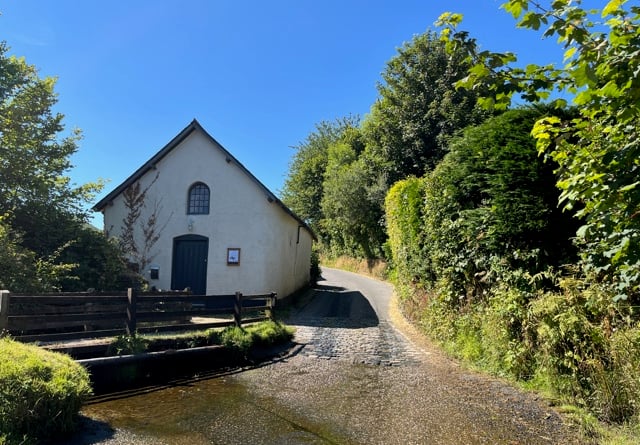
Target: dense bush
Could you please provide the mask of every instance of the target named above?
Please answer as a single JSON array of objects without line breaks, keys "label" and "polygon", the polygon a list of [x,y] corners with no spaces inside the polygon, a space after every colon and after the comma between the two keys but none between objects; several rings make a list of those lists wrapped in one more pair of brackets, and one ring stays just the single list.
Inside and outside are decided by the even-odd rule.
[{"label": "dense bush", "polygon": [[439,341],[449,353],[496,374],[530,382],[535,387],[543,390],[560,400],[576,405],[589,411],[603,421],[624,423],[638,417],[640,409],[640,327],[630,314],[632,309],[612,304],[610,292],[603,286],[587,286],[582,279],[565,277],[559,281],[560,289],[556,291],[537,292],[533,295],[518,289],[506,286],[493,290],[490,300],[478,302],[461,310],[453,308],[447,301],[434,295],[429,298],[406,298],[403,302],[406,313],[412,314],[430,336]]},{"label": "dense bush", "polygon": [[35,346],[22,344],[3,337],[0,341],[0,442],[4,439],[8,444],[23,443],[70,432],[74,427],[77,414],[86,398],[91,394],[90,380],[87,371],[66,355],[46,351]]},{"label": "dense bush", "polygon": [[532,282],[523,273],[531,277],[577,259],[570,240],[579,223],[568,213],[562,213],[557,206],[559,191],[555,188],[554,165],[539,157],[530,132],[536,119],[543,115],[545,110],[532,108],[509,111],[469,130],[452,144],[450,152],[435,170],[422,179],[410,179],[397,183],[387,196],[386,209],[390,248],[401,279],[410,282],[421,281],[425,287],[434,287],[455,307],[477,299],[488,298],[491,287],[505,280],[511,280],[512,285],[528,288]]},{"label": "dense bush", "polygon": [[387,225],[388,241],[386,245],[388,249],[387,256],[393,261],[393,265],[400,276],[398,278],[403,282],[415,282],[421,279],[425,279],[425,272],[427,268],[421,258],[421,252],[423,244],[422,233],[422,226],[424,202],[424,179],[411,177],[404,180],[399,181],[389,190],[385,202],[385,210]]},{"label": "dense bush", "polygon": [[585,280],[572,277],[561,278],[559,292],[546,292],[530,305],[530,327],[533,331],[533,345],[536,351],[537,378],[559,396],[588,409],[607,422],[623,422],[640,413],[638,402],[640,394],[640,332],[638,325],[631,316],[632,308],[612,303],[612,291],[605,285],[588,285]]}]

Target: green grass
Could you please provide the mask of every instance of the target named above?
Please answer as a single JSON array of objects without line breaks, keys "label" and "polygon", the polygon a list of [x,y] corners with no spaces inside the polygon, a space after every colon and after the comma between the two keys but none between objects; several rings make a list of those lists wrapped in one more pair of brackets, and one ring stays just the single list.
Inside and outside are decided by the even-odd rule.
[{"label": "green grass", "polygon": [[241,354],[246,355],[252,348],[265,347],[283,343],[292,339],[294,334],[293,329],[277,322],[271,321],[267,321],[251,325],[246,328],[232,327],[227,328],[222,331],[220,336],[221,344]]},{"label": "green grass", "polygon": [[6,338],[0,338],[0,444],[22,444],[35,443],[39,439],[52,437],[73,431],[78,413],[83,403],[92,393],[89,377],[86,369],[76,363],[68,356],[63,354],[47,351],[36,346],[19,343]]},{"label": "green grass", "polygon": [[134,354],[157,349],[157,343],[174,342],[173,348],[179,349],[202,346],[221,345],[245,355],[253,348],[266,347],[286,342],[292,339],[294,331],[280,322],[272,321],[264,321],[241,328],[233,326],[222,329],[214,329],[178,334],[137,334],[130,336],[118,336],[109,347],[109,352],[117,355]]}]

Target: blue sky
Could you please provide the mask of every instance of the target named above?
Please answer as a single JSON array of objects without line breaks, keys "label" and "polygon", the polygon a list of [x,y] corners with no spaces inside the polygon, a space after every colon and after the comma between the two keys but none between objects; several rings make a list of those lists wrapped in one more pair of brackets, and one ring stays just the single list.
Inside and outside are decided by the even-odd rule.
[{"label": "blue sky", "polygon": [[[328,0],[319,1],[143,0],[100,2],[76,0],[1,0],[0,5],[0,39],[9,43],[11,53],[38,67],[41,76],[57,76],[58,110],[64,114],[67,128],[81,128],[84,135],[70,175],[75,183],[81,184],[101,178],[109,181],[97,200],[119,184],[195,118],[276,195],[281,191],[295,147],[321,122],[348,115],[366,115],[377,96],[376,85],[387,61],[412,37],[432,28],[440,13],[447,11],[464,13],[463,27],[487,50],[516,52],[523,63],[561,61],[561,51],[553,41],[543,41],[537,33],[516,29],[514,20],[500,8],[501,0],[396,0],[392,1]],[[101,227],[99,214],[94,222]]]}]

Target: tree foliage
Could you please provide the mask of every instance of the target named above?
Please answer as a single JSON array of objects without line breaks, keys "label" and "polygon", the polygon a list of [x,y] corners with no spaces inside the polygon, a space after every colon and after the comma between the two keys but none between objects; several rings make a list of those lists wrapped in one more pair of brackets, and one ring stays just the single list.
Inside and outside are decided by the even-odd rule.
[{"label": "tree foliage", "polygon": [[423,240],[424,178],[409,177],[394,184],[389,191],[385,200],[385,212],[387,227],[389,256],[401,282],[406,283],[415,283],[426,280],[426,272],[429,267],[422,254]]},{"label": "tree foliage", "polygon": [[471,124],[481,122],[487,114],[476,107],[476,92],[468,90],[455,90],[454,83],[466,75],[467,63],[464,59],[465,52],[448,54],[438,36],[432,31],[413,37],[411,42],[405,43],[396,56],[389,61],[382,75],[383,81],[378,86],[379,98],[372,107],[371,114],[365,122],[364,129],[367,139],[368,150],[382,160],[383,172],[389,185],[409,176],[420,176],[433,168],[446,152],[448,140],[455,132]]},{"label": "tree foliage", "polygon": [[561,213],[556,204],[559,193],[555,186],[554,166],[538,157],[534,140],[529,134],[535,122],[545,110],[539,109],[511,110],[480,125],[467,129],[463,136],[453,141],[450,151],[436,168],[422,180],[410,180],[398,183],[387,196],[387,209],[391,249],[399,268],[409,267],[409,274],[399,270],[399,276],[431,286],[435,283],[452,303],[461,298],[483,298],[488,290],[513,270],[519,270],[531,276],[573,260],[575,253],[569,239],[577,226],[571,215]]},{"label": "tree foliage", "polygon": [[361,132],[357,129],[348,129],[339,141],[329,146],[321,206],[323,213],[322,227],[328,238],[329,246],[334,252],[369,258],[380,256],[380,250],[385,237],[378,191],[382,188],[384,194],[385,187],[380,185],[362,156],[364,148]]},{"label": "tree foliage", "polygon": [[[441,19],[445,44],[450,51],[466,50],[471,68],[468,75],[457,84],[468,89],[480,89],[489,92],[482,101],[485,105],[505,108],[510,104],[513,95],[519,93],[525,100],[534,101],[548,99],[555,90],[571,93],[581,115],[569,121],[553,116],[540,121],[534,130],[539,150],[557,162],[560,178],[558,185],[562,190],[561,201],[566,209],[575,211],[584,218],[585,225],[577,232],[585,270],[610,283],[617,292],[615,299],[637,299],[640,291],[640,155],[639,131],[640,105],[640,6],[629,6],[626,0],[611,0],[600,10],[584,9],[580,2],[560,0],[548,4],[531,0],[510,0],[502,6],[517,19],[519,27],[543,31],[543,37],[556,37],[565,52],[564,66],[544,65],[530,65],[524,68],[514,66],[516,55],[479,51],[475,41],[465,32],[456,30],[462,16],[455,14],[445,14]],[[563,105],[563,99],[555,99],[556,105]]]},{"label": "tree foliage", "polygon": [[27,246],[39,252],[50,254],[59,245],[56,241],[49,245],[44,236],[37,236],[47,233],[47,226],[60,227],[59,220],[62,216],[84,219],[87,215],[85,204],[99,188],[100,184],[87,184],[75,188],[66,173],[71,167],[70,158],[77,150],[81,132],[74,130],[70,136],[58,137],[64,130],[63,115],[51,111],[57,100],[54,90],[55,78],[40,78],[35,67],[27,64],[25,59],[7,55],[7,45],[0,42],[0,178],[0,214],[7,215],[12,224],[25,229],[24,241]]},{"label": "tree foliage", "polygon": [[[76,236],[84,230],[88,218],[87,203],[101,186],[100,182],[74,186],[67,174],[72,165],[70,159],[78,149],[79,129],[64,136],[63,115],[52,110],[58,99],[54,91],[55,78],[40,78],[35,67],[26,63],[25,59],[8,55],[8,48],[4,41],[0,44],[0,286],[15,291],[41,291],[60,290],[64,284],[74,281],[96,287],[78,276],[76,269],[86,261],[90,245],[84,254]],[[104,253],[109,256],[118,254],[108,248]],[[73,256],[68,251],[72,245],[74,250]]]},{"label": "tree foliage", "polygon": [[308,135],[306,139],[297,146],[293,147],[296,151],[292,159],[282,193],[283,202],[300,217],[308,223],[318,234],[322,235],[320,221],[324,218],[321,206],[325,173],[327,168],[328,152],[329,146],[339,140],[347,129],[359,126],[359,117],[348,116],[331,122],[325,120],[316,125],[316,129]]},{"label": "tree foliage", "polygon": [[321,123],[297,149],[283,192],[283,201],[314,228],[332,255],[345,254],[371,258],[383,255],[383,246],[386,240],[384,200],[389,187],[397,181],[410,176],[420,176],[433,168],[447,151],[449,138],[466,126],[483,120],[488,113],[476,107],[476,92],[455,89],[452,84],[466,73],[467,64],[460,57],[447,54],[444,45],[434,33],[427,32],[406,43],[387,64],[378,88],[379,98],[362,124],[356,119],[339,120],[334,123]]}]

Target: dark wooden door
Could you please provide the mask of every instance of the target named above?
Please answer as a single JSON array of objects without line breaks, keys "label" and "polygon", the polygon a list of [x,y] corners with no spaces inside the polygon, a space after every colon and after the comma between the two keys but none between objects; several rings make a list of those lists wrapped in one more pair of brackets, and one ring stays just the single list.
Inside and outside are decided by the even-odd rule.
[{"label": "dark wooden door", "polygon": [[177,290],[182,290],[186,288],[190,288],[194,295],[202,295],[206,294],[207,276],[208,238],[197,235],[185,235],[174,239],[173,251],[172,274],[172,289]]}]

